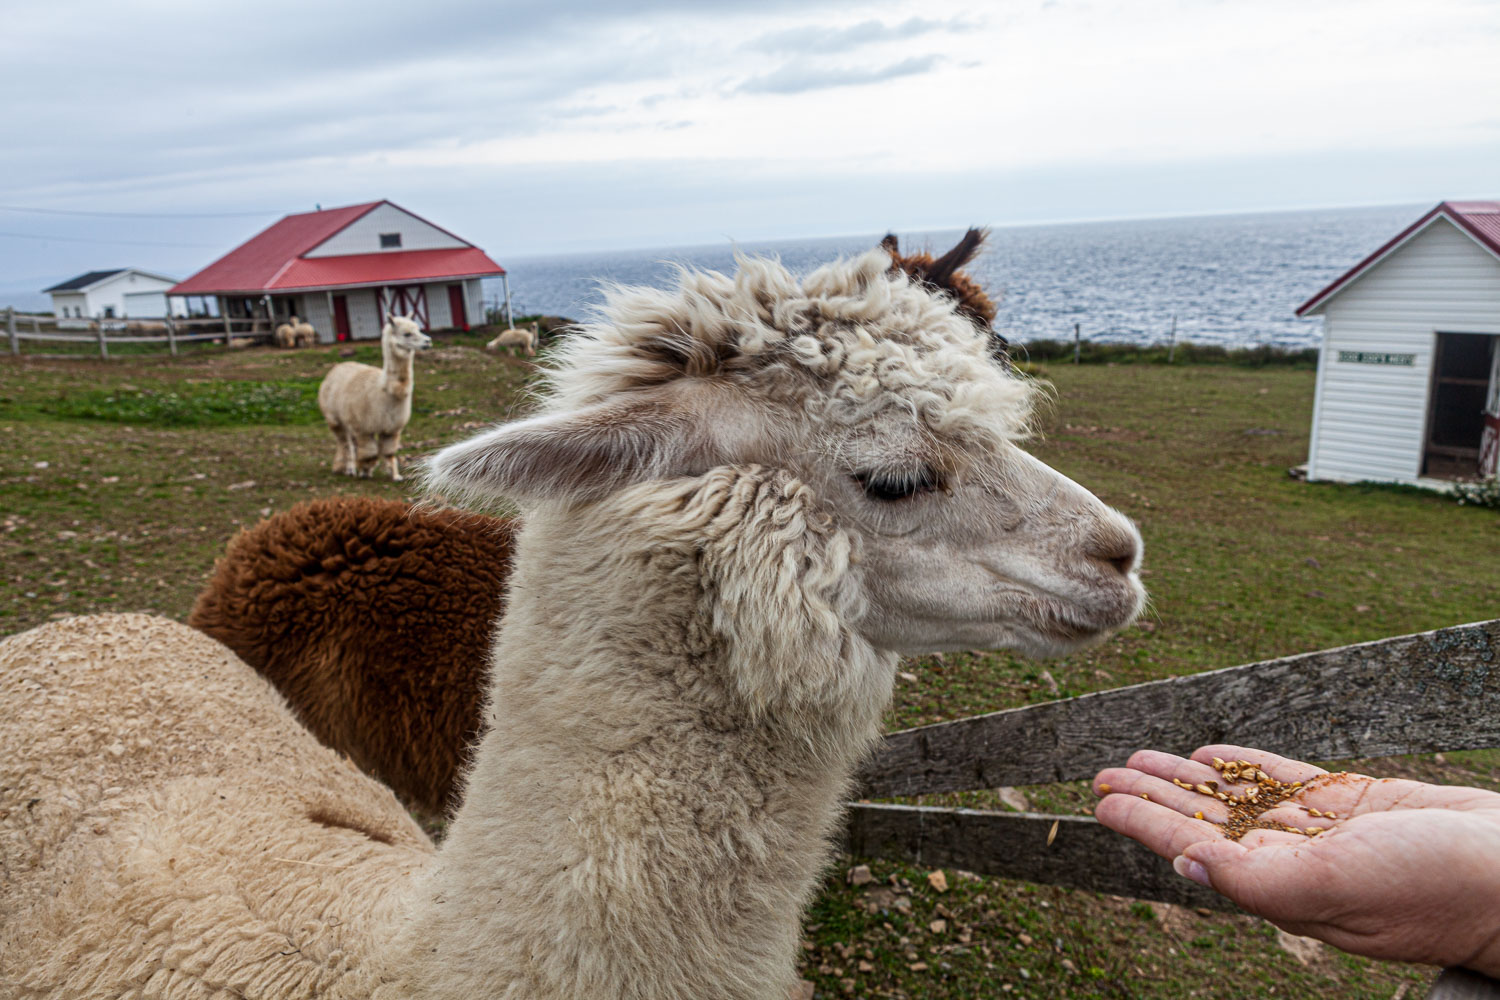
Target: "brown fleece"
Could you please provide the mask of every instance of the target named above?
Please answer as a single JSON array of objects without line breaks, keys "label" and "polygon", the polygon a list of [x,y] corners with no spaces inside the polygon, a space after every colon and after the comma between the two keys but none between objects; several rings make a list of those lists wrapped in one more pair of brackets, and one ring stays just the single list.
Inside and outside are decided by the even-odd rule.
[{"label": "brown fleece", "polygon": [[505,585],[511,567],[513,526],[510,520],[448,510],[412,509],[408,504],[367,497],[345,497],[304,502],[235,536],[191,612],[189,624],[225,644],[273,683],[312,733],[417,806],[439,813],[452,801],[456,778],[480,726],[480,709],[493,630],[503,611]]},{"label": "brown fleece", "polygon": [[880,244],[891,255],[894,269],[902,270],[912,278],[954,297],[958,311],[991,335],[994,352],[1002,356],[1008,345],[1003,336],[991,329],[998,308],[979,283],[967,273],[958,269],[973,260],[988,237],[988,230],[971,227],[954,247],[938,258],[927,252],[903,254],[899,251],[897,236],[889,233]]}]

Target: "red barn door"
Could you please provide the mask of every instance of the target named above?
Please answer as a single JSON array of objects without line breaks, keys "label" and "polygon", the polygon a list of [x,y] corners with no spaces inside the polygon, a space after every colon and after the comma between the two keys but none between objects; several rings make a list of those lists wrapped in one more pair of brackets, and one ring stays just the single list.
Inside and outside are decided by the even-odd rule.
[{"label": "red barn door", "polygon": [[463,285],[459,284],[451,284],[447,289],[452,327],[468,331],[470,327],[467,317]]},{"label": "red barn door", "polygon": [[336,340],[341,341],[350,340],[351,332],[347,302],[345,295],[332,295],[333,315],[336,336]]}]

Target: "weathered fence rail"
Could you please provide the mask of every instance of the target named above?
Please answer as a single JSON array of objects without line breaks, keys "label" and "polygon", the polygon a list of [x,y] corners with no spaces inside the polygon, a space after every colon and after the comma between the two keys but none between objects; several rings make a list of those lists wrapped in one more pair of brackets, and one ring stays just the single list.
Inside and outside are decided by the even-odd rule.
[{"label": "weathered fence rail", "polygon": [[[1201,745],[1222,742],[1259,747],[1301,759],[1321,760],[1500,747],[1500,618],[1137,685],[893,733],[863,772],[863,795],[869,798],[912,796],[1092,778],[1101,768],[1123,764],[1132,752],[1146,746],[1185,754]],[[852,854],[1201,907],[1233,909],[1225,899],[1176,875],[1168,862],[1087,817],[882,804],[865,801],[851,805],[846,845]],[[1428,999],[1500,998],[1500,985],[1456,971],[1441,978]]]},{"label": "weathered fence rail", "polygon": [[269,340],[273,334],[264,320],[231,317],[112,319],[67,320],[46,314],[29,314],[7,309],[5,313],[5,329],[11,355],[19,355],[22,341],[86,344],[96,345],[101,357],[108,359],[109,345],[159,343],[166,344],[171,354],[176,355],[179,344],[199,341],[218,340],[229,342]]}]

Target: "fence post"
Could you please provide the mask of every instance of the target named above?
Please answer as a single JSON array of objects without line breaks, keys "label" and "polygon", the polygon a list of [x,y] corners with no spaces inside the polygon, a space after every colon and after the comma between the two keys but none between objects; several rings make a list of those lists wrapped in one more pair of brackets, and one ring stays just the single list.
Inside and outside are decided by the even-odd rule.
[{"label": "fence post", "polygon": [[1076,365],[1080,363],[1080,324],[1075,322],[1075,346],[1073,363]]},{"label": "fence post", "polygon": [[14,307],[7,307],[7,328],[10,346],[10,351],[12,355],[19,355],[19,343],[16,325],[15,311]]},{"label": "fence post", "polygon": [[178,356],[178,350],[175,332],[175,324],[173,318],[169,313],[165,319],[166,333],[170,352],[173,357]]},{"label": "fence post", "polygon": [[1177,324],[1177,317],[1175,312],[1172,317],[1171,331],[1169,337],[1169,350],[1168,363],[1172,365],[1175,355],[1175,344]]},{"label": "fence post", "polygon": [[102,314],[96,321],[97,338],[101,359],[108,360],[108,353],[105,332],[105,326]]}]

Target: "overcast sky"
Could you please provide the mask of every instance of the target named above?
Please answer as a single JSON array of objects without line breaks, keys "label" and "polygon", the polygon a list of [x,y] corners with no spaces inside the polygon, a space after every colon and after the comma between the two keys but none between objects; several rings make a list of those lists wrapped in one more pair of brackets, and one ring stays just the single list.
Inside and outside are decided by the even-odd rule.
[{"label": "overcast sky", "polygon": [[[1495,100],[1500,8],[1494,0],[1034,0],[977,4],[647,0],[232,2],[55,0],[7,6],[0,53],[0,302],[88,269],[132,264],[184,277],[285,213],[387,197],[482,245],[498,259],[551,252],[1036,221],[1404,202],[1500,195],[1500,103]],[[54,214],[63,211],[141,213],[124,217]]]}]

